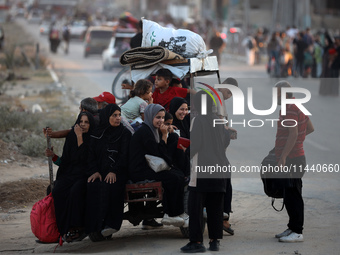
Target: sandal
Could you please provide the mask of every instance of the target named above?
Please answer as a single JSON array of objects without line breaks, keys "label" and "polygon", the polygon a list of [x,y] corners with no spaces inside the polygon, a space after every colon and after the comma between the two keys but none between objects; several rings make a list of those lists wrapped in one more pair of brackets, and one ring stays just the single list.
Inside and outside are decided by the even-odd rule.
[{"label": "sandal", "polygon": [[71,232],[66,233],[68,234],[64,234],[62,238],[63,242],[67,242],[68,243],[72,242]]},{"label": "sandal", "polygon": [[231,227],[231,225],[228,220],[224,220],[223,223],[223,230],[230,234],[230,235],[234,235],[234,231]]},{"label": "sandal", "polygon": [[87,238],[87,235],[83,229],[77,229],[75,234],[72,238],[74,242],[82,241],[86,236]]},{"label": "sandal", "polygon": [[83,229],[75,229],[71,230],[66,234],[62,238],[64,242],[70,243],[76,241],[80,241],[84,239],[87,235],[85,233]]}]

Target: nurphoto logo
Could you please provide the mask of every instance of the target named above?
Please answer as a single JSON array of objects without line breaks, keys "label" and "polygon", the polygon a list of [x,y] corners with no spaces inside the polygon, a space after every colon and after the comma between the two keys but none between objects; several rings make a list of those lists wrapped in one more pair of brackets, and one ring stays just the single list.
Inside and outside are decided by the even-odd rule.
[{"label": "nurphoto logo", "polygon": [[[281,114],[286,116],[286,106],[290,104],[294,104],[306,115],[312,115],[306,108],[303,104],[307,103],[311,99],[311,95],[310,91],[304,88],[290,87],[281,87]],[[245,110],[245,97],[241,89],[233,85],[223,84],[215,84],[215,88],[212,87],[204,83],[198,82],[201,84],[208,87],[217,97],[222,105],[222,102],[218,94],[215,89],[220,88],[229,89],[234,97],[232,97],[233,103],[233,115],[244,115]],[[255,108],[253,102],[253,88],[248,87],[247,92],[247,104],[249,111],[255,115],[260,116],[267,116],[275,112],[277,108],[278,103],[277,92],[277,88],[275,87],[272,88],[272,104],[269,109],[261,110]],[[241,122],[234,122],[234,126],[236,124],[246,126],[246,124],[250,127],[262,127],[265,122],[271,122],[274,128],[274,122],[279,121],[279,119],[251,119],[247,121],[245,119]],[[207,95],[202,93],[201,98],[202,105],[201,108],[201,114],[206,116],[207,112]],[[214,127],[219,124],[224,125],[230,123],[232,128],[233,123],[232,120],[220,119],[214,119],[213,126]],[[292,119],[285,119],[280,123],[285,127],[293,127],[297,125],[296,121]],[[299,93],[305,96],[302,98],[287,98],[286,93]],[[214,97],[211,92],[206,89],[198,88],[205,91],[213,100],[216,106],[217,105],[216,101]],[[292,123],[292,122],[296,123],[293,125],[285,125],[286,122]]]}]

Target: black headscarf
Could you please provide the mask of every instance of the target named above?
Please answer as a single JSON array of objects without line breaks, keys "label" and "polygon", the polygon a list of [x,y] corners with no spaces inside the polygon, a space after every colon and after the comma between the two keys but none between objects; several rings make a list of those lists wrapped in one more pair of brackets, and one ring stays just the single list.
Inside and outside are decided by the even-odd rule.
[{"label": "black headscarf", "polygon": [[81,112],[78,116],[75,124],[80,124],[80,120],[83,115],[87,116],[90,124],[89,132],[82,134],[83,140],[83,144],[79,147],[78,144],[77,137],[74,130],[74,125],[66,138],[61,159],[61,164],[58,170],[57,175],[57,179],[66,173],[73,174],[77,174],[81,172],[83,162],[87,162],[85,160],[87,157],[87,150],[89,145],[90,137],[95,127],[95,122],[94,118],[92,114],[88,112]]},{"label": "black headscarf", "polygon": [[110,104],[100,111],[100,122],[98,127],[94,133],[93,137],[100,139],[103,137],[109,138],[111,142],[112,141],[113,141],[119,137],[120,137],[124,129],[124,127],[122,123],[120,123],[120,125],[116,127],[111,126],[110,122],[109,121],[111,115],[117,110],[121,113],[121,108],[116,104]]},{"label": "black headscarf", "polygon": [[[83,133],[83,139],[88,139],[95,129],[96,125],[95,124],[95,120],[93,114],[92,114],[89,112],[85,111],[80,113],[79,114],[75,123],[76,124],[80,125],[80,120],[83,115],[87,116],[89,121],[90,125],[89,129],[87,133]],[[72,129],[74,133],[74,125],[72,128]]]},{"label": "black headscarf", "polygon": [[188,105],[187,101],[183,98],[179,97],[175,97],[170,101],[169,111],[173,116],[173,125],[177,127],[180,131],[181,138],[182,137],[190,139],[190,119],[189,115],[185,116],[185,117],[183,120],[179,120],[176,116],[176,114],[175,114],[182,104],[184,104],[184,103]]}]

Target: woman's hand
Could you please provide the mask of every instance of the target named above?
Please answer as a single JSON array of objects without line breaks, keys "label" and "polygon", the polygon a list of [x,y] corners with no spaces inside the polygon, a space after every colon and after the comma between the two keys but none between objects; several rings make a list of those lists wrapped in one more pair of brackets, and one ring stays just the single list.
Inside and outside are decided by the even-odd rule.
[{"label": "woman's hand", "polygon": [[177,127],[173,125],[170,125],[168,128],[168,132],[171,133],[173,133],[176,128],[177,130]]},{"label": "woman's hand", "polygon": [[101,182],[102,180],[102,178],[99,172],[95,172],[97,173],[92,174],[88,179],[89,184],[90,182],[94,182],[98,177]]},{"label": "woman's hand", "polygon": [[160,126],[160,130],[162,134],[163,135],[167,135],[168,131],[168,126],[167,126],[163,124]]},{"label": "woman's hand", "polygon": [[159,129],[159,131],[160,131],[162,135],[162,139],[165,143],[166,144],[167,144],[168,128],[168,126],[167,126],[163,124],[162,124]]},{"label": "woman's hand", "polygon": [[116,182],[116,174],[111,172],[109,172],[105,178],[104,180],[106,183],[110,183],[111,184]]},{"label": "woman's hand", "polygon": [[54,157],[55,153],[54,155],[53,149],[53,145],[50,150],[49,148],[48,150],[48,147],[45,151],[45,156],[48,157]]},{"label": "woman's hand", "polygon": [[74,131],[77,136],[82,136],[82,132],[83,134],[82,129],[77,123],[74,127]]},{"label": "woman's hand", "polygon": [[150,99],[146,100],[148,101],[148,104],[153,104],[153,98],[151,96]]},{"label": "woman's hand", "polygon": [[43,132],[45,137],[48,137],[46,136],[52,137],[52,131],[53,133],[52,128],[43,128]]},{"label": "woman's hand", "polygon": [[181,149],[185,152],[187,148],[185,147],[181,144],[179,144],[179,147],[181,147]]},{"label": "woman's hand", "polygon": [[135,88],[133,86],[126,82],[127,83],[122,83],[121,86],[122,89],[127,89],[132,90]]}]

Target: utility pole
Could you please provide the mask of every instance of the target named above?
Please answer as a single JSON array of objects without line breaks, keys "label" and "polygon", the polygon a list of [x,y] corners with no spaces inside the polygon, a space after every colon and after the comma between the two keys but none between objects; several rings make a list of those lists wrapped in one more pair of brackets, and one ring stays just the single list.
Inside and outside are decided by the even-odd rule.
[{"label": "utility pole", "polygon": [[273,4],[272,19],[272,23],[271,32],[272,34],[275,30],[276,31],[277,18],[278,10],[279,3],[278,0],[274,0]]},{"label": "utility pole", "polygon": [[244,0],[244,14],[243,12],[244,18],[243,29],[246,35],[247,35],[249,31],[248,32],[249,28],[249,21],[250,7],[249,0]]},{"label": "utility pole", "polygon": [[311,23],[310,8],[310,0],[305,0],[304,3],[304,28],[311,27]]}]

